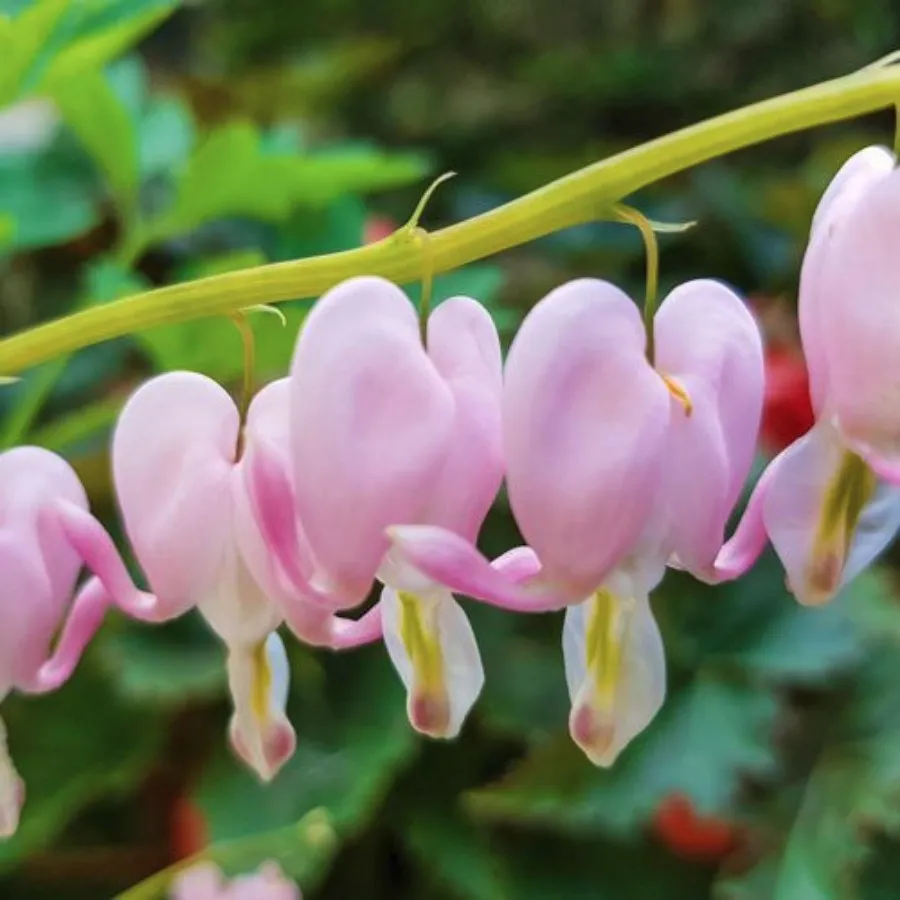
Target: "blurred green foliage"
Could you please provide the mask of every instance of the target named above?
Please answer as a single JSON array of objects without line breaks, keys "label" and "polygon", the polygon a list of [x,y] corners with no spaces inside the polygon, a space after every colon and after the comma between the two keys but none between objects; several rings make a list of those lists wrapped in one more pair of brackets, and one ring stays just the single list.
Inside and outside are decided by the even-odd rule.
[{"label": "blurred green foliage", "polygon": [[[714,590],[673,572],[654,601],[668,652],[670,696],[657,719],[608,772],[591,767],[568,741],[559,616],[519,617],[468,604],[488,672],[485,690],[461,738],[450,745],[424,742],[406,724],[402,692],[381,646],[332,656],[289,642],[293,677],[290,709],[299,749],[273,786],[261,788],[225,750],[226,706],[223,650],[195,616],[156,629],[112,617],[69,686],[47,698],[14,698],[4,705],[12,749],[30,789],[21,832],[0,848],[0,895],[15,900],[106,898],[173,861],[185,848],[178,816],[186,804],[202,812],[216,858],[236,872],[273,855],[302,883],[306,897],[455,900],[884,900],[900,895],[900,677],[900,600],[891,568],[867,574],[824,610],[801,609],[786,592],[778,563],[767,555],[747,579]],[[470,215],[609,152],[745,102],[853,69],[900,44],[900,8],[890,0],[762,0],[750,5],[721,0],[459,0],[307,1],[302,5],[224,0],[171,14],[174,4],[142,0],[2,2],[0,106],[49,97],[60,118],[0,120],[0,333],[158,284],[358,246],[374,213],[405,220],[429,175],[455,168],[462,176],[439,191],[425,224]],[[874,118],[711,163],[635,198],[638,206],[659,220],[699,220],[696,230],[662,237],[664,283],[702,274],[727,279],[754,293],[792,291],[809,218],[819,192],[840,161],[865,141],[889,139],[889,120]],[[50,363],[0,391],[0,442],[35,442],[66,454],[84,479],[95,507],[116,528],[107,457],[108,433],[129,390],[153,372],[188,367],[237,388],[243,365],[238,331],[225,319],[166,326]],[[592,273],[639,290],[644,258],[639,238],[625,226],[598,223],[436,279],[435,300],[466,292],[489,304],[506,339],[542,291],[572,274]],[[282,304],[286,319],[252,314],[260,381],[283,375],[308,303]],[[689,822],[676,842],[660,816],[671,797],[686,798],[701,822],[724,824],[732,838],[719,854],[692,856]],[[517,542],[516,526],[501,499],[482,533],[485,549],[494,554]],[[160,896],[166,879],[148,883],[132,900]],[[162,21],[138,56],[134,42]]]}]

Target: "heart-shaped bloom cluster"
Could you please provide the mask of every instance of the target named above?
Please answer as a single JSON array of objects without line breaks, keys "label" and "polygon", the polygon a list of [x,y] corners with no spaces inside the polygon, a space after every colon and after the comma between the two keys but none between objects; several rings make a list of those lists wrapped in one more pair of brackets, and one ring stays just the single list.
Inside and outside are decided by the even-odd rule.
[{"label": "heart-shaped bloom cluster", "polygon": [[[379,277],[353,278],[323,295],[305,321],[288,376],[261,389],[243,415],[226,391],[207,377],[186,371],[159,375],[136,390],[121,412],[111,443],[112,473],[122,522],[147,590],[138,589],[109,534],[89,510],[85,493],[69,464],[46,451],[27,447],[0,453],[0,693],[54,689],[67,679],[110,606],[149,624],[197,610],[225,645],[233,713],[229,735],[235,752],[265,781],[292,755],[296,735],[286,713],[290,675],[280,627],[315,646],[342,650],[381,639],[404,685],[411,724],[429,737],[454,738],[479,696],[485,677],[476,637],[457,594],[523,613],[566,610],[561,636],[573,738],[597,765],[608,765],[653,718],[665,698],[664,645],[649,598],[669,565],[711,582],[741,575],[771,539],[800,602],[821,603],[880,553],[900,524],[900,309],[894,301],[894,245],[900,237],[900,180],[890,153],[872,147],[849,160],[829,187],[816,213],[802,274],[799,312],[817,424],[768,465],[732,538],[725,542],[725,527],[744,487],[755,454],[764,394],[763,349],[758,327],[745,304],[726,285],[706,279],[684,283],[666,296],[652,322],[652,343],[633,300],[609,282],[582,278],[555,289],[529,312],[503,362],[497,329],[485,307],[465,296],[443,301],[423,323],[403,291]],[[489,562],[475,542],[505,477],[513,513],[526,543]],[[0,722],[0,835],[14,831],[23,795]],[[203,897],[245,896],[207,871],[193,891]],[[295,897],[274,875],[268,897]],[[89,576],[76,592],[81,567]]]}]

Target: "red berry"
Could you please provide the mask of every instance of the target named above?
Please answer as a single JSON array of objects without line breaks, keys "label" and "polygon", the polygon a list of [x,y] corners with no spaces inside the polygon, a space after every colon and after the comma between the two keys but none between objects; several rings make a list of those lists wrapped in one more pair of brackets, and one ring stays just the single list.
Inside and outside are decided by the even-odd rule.
[{"label": "red berry", "polygon": [[205,819],[202,812],[188,798],[181,796],[174,804],[171,811],[170,830],[171,852],[174,860],[178,861],[194,855],[204,849],[208,843],[208,837]]},{"label": "red berry", "polygon": [[738,842],[738,829],[729,821],[713,816],[705,816],[698,814],[689,798],[681,793],[673,793],[664,799],[656,811],[653,822],[654,831],[659,839],[675,854],[691,861],[712,863],[719,862],[733,852]]},{"label": "red berry", "polygon": [[810,400],[808,374],[802,355],[794,348],[775,345],[767,348],[765,354],[765,370],[766,380],[761,431],[761,440],[766,449],[772,452],[779,452],[808,431],[815,422]]}]

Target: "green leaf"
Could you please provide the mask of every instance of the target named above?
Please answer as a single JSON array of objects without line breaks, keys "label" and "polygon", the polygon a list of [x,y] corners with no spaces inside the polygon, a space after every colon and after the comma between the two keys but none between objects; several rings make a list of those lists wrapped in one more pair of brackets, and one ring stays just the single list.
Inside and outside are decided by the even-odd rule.
[{"label": "green leaf", "polygon": [[148,289],[149,283],[138,273],[123,267],[110,258],[100,258],[87,266],[85,286],[86,302],[90,304],[103,304]]},{"label": "green leaf", "polygon": [[467,609],[478,639],[484,662],[486,678],[484,688],[475,711],[485,728],[502,735],[537,741],[556,735],[565,725],[570,703],[564,673],[561,643],[562,616],[519,617],[479,604],[471,604]]},{"label": "green leaf", "polygon": [[139,182],[136,130],[127,111],[100,71],[85,71],[55,86],[54,96],[65,120],[108,179],[122,212],[129,217],[135,215]]},{"label": "green leaf", "polygon": [[770,775],[776,762],[770,738],[779,704],[768,688],[712,670],[700,673],[692,683],[671,695],[653,723],[624,752],[609,770],[594,768],[566,735],[538,746],[499,783],[469,795],[470,807],[481,816],[517,822],[531,821],[566,830],[630,835],[645,823],[668,794],[678,792],[687,795],[701,814],[726,814],[732,811],[740,782],[746,775]]},{"label": "green leaf", "polygon": [[216,697],[224,693],[226,686],[226,663],[224,650],[205,625],[195,616],[186,616],[174,622],[158,626],[139,625],[127,622],[104,638],[97,651],[99,659],[111,677],[119,694],[133,702],[181,705],[192,700]]},{"label": "green leaf", "polygon": [[172,13],[178,6],[177,0],[102,0],[88,4],[68,4],[73,13],[64,45],[53,48],[54,53],[35,91],[54,93],[58,86],[82,72],[101,68],[133,47],[146,34]]},{"label": "green leaf", "polygon": [[[708,897],[710,874],[701,868],[687,865],[669,856],[658,846],[649,842],[624,845],[591,841],[562,840],[546,835],[535,836],[516,832],[506,837],[503,857],[512,875],[512,885],[507,897],[517,900],[625,900],[697,900]],[[755,900],[764,900],[762,894]]]},{"label": "green leaf", "polygon": [[95,201],[95,193],[89,173],[79,171],[78,165],[73,165],[71,155],[54,148],[43,152],[0,155],[0,204],[4,217],[14,221],[14,228],[9,245],[9,249],[26,250],[64,242],[88,230],[100,220]]},{"label": "green leaf", "polygon": [[408,183],[421,173],[423,165],[421,158],[385,154],[370,150],[349,152],[329,151],[314,156],[267,152],[258,130],[249,122],[233,122],[213,130],[197,146],[177,179],[172,207],[147,227],[156,240],[163,240],[191,230],[206,222],[229,216],[245,216],[271,222],[284,222],[296,206],[323,209],[340,197]]},{"label": "green leaf", "polygon": [[123,703],[111,689],[110,685],[87,659],[79,668],[72,680],[58,692],[44,697],[12,697],[3,703],[3,716],[8,726],[11,754],[27,787],[27,797],[19,830],[13,838],[0,844],[0,871],[49,843],[84,806],[101,797],[130,790],[148,769],[165,734],[164,726],[155,715],[130,703]]},{"label": "green leaf", "polygon": [[[508,875],[504,859],[496,854],[491,834],[465,814],[460,805],[461,792],[481,780],[486,765],[484,745],[474,740],[471,730],[467,730],[467,737],[458,742],[427,742],[415,766],[400,781],[392,794],[387,815],[402,840],[418,863],[424,881],[436,887],[447,888],[457,897],[475,900],[505,900],[509,895]],[[441,778],[435,779],[435,772],[441,772]]]},{"label": "green leaf", "polygon": [[19,13],[12,22],[5,21],[0,29],[0,51],[3,61],[0,70],[0,106],[5,106],[15,101],[26,87],[30,74],[41,52],[66,14],[69,6],[69,0],[38,0]]},{"label": "green leaf", "polygon": [[670,573],[661,587],[657,604],[670,657],[678,666],[688,669],[709,663],[737,667],[760,676],[796,683],[815,684],[852,667],[864,653],[864,634],[853,622],[851,610],[864,595],[876,589],[877,576],[865,575],[856,580],[831,603],[816,609],[800,606],[785,587],[783,569],[772,551],[767,551],[750,572],[737,581],[714,587],[703,585],[682,573]]},{"label": "green leaf", "polygon": [[429,169],[427,158],[418,154],[387,153],[367,146],[343,149],[332,148],[296,158],[290,172],[289,185],[293,194],[309,207],[322,208],[341,196],[367,194],[407,185],[424,177]]},{"label": "green leaf", "polygon": [[900,655],[896,645],[879,644],[870,648],[870,661],[850,694],[841,696],[829,716],[829,726],[811,774],[789,791],[781,787],[761,830],[760,846],[769,850],[750,871],[722,879],[717,896],[725,900],[754,900],[763,896],[778,900],[840,900],[858,895],[859,870],[880,835],[900,836],[900,684],[897,677]]},{"label": "green leaf", "polygon": [[94,401],[55,418],[33,431],[29,437],[30,442],[58,453],[70,452],[81,443],[96,438],[109,432],[116,420],[124,402],[125,397],[110,397]]},{"label": "green leaf", "polygon": [[139,132],[140,169],[145,178],[166,174],[185,163],[195,142],[194,122],[189,109],[184,102],[176,98],[159,98],[150,102],[140,119]]},{"label": "green leaf", "polygon": [[175,199],[172,207],[159,223],[151,226],[152,232],[167,236],[173,236],[190,230],[208,221],[231,215],[246,215],[268,221],[279,221],[287,217],[295,202],[288,183],[292,160],[286,156],[264,156],[261,149],[259,132],[249,123],[232,123],[213,130],[197,147],[177,181]]},{"label": "green leaf", "polygon": [[297,209],[284,224],[278,226],[273,241],[273,261],[290,260],[359,247],[362,242],[366,213],[365,205],[359,197],[348,196],[340,198],[323,210]]},{"label": "green leaf", "polygon": [[357,833],[371,819],[398,771],[411,759],[417,741],[407,722],[402,689],[382,647],[357,650],[353,655],[329,659],[326,702],[314,705],[291,703],[289,713],[298,730],[297,750],[271,786],[263,787],[223,749],[209,765],[199,786],[196,798],[205,816],[214,841],[269,831],[295,822],[312,809],[324,808],[341,838]]},{"label": "green leaf", "polygon": [[[444,300],[457,295],[471,296],[490,308],[504,281],[503,270],[493,264],[477,263],[434,277],[432,289],[432,306],[436,306]],[[418,305],[421,295],[421,280],[404,287],[413,302]]]},{"label": "green leaf", "polygon": [[26,374],[21,385],[16,388],[17,396],[12,408],[3,420],[0,429],[0,448],[8,448],[23,442],[28,435],[32,425],[47,398],[62,375],[69,361],[69,357],[65,356],[51,361]]},{"label": "green leaf", "polygon": [[427,874],[429,881],[435,881],[450,888],[456,896],[473,900],[505,900],[509,896],[505,870],[501,859],[492,854],[488,836],[474,824],[457,812],[433,806],[423,809],[412,818],[405,831],[405,840]]}]

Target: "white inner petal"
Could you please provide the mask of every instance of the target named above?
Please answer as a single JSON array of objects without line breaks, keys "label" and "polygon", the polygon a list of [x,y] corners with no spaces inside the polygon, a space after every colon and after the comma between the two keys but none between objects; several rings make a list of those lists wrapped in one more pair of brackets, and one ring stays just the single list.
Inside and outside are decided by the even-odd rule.
[{"label": "white inner petal", "polygon": [[[567,610],[563,632],[563,648],[568,688],[573,705],[570,727],[574,738],[594,763],[610,766],[625,746],[648,725],[661,707],[665,694],[666,674],[663,644],[645,591],[638,591],[634,580],[626,573],[618,572],[601,590],[584,602]],[[620,592],[625,590],[631,593],[614,593],[610,584]]]},{"label": "white inner petal", "polygon": [[458,734],[465,718],[482,690],[484,673],[474,633],[464,611],[449,591],[432,586],[428,593],[412,594],[385,587],[380,598],[385,644],[391,659],[407,690],[410,719],[415,728],[433,737],[452,738]]}]

